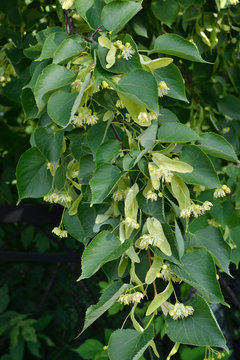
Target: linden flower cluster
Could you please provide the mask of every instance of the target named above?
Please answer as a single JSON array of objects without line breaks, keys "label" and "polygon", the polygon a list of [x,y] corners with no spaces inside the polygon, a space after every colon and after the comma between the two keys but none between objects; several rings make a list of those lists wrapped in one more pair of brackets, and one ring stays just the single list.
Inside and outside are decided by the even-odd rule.
[{"label": "linden flower cluster", "polygon": [[81,88],[83,83],[80,79],[76,79],[75,81],[71,83],[71,86],[73,91],[77,91],[79,92]]},{"label": "linden flower cluster", "polygon": [[222,185],[221,188],[215,190],[213,195],[215,199],[216,198],[225,197],[227,193],[228,194],[232,193],[231,192],[231,189],[226,185]]},{"label": "linden flower cluster", "polygon": [[140,238],[141,241],[140,242],[139,246],[142,250],[143,249],[147,250],[149,245],[154,245],[152,246],[160,247],[160,246],[162,242],[161,236],[160,238],[159,235],[143,234]]},{"label": "linden flower cluster", "polygon": [[139,229],[140,225],[135,221],[131,218],[129,217],[127,217],[122,223],[133,229]]},{"label": "linden flower cluster", "polygon": [[174,174],[170,171],[163,167],[162,166],[158,167],[154,164],[150,164],[149,167],[149,171],[151,179],[154,179],[154,177],[157,181],[162,180],[163,182],[170,183],[172,178]]},{"label": "linden flower cluster", "polygon": [[157,114],[154,112],[140,112],[138,116],[138,124],[142,126],[150,126],[152,121],[153,120],[157,118]]},{"label": "linden flower cluster", "polygon": [[180,279],[174,274],[170,271],[169,267],[165,264],[162,266],[162,268],[161,272],[157,274],[158,279],[159,278],[161,278],[165,281],[169,282],[170,281],[175,282],[179,282],[182,280]]},{"label": "linden flower cluster", "polygon": [[136,292],[134,293],[124,294],[120,295],[120,296],[117,301],[122,304],[127,305],[138,303],[140,303],[144,296],[141,292]]},{"label": "linden flower cluster", "polygon": [[72,198],[67,192],[63,192],[57,193],[53,192],[53,193],[46,195],[43,198],[44,201],[52,203],[56,203],[60,204],[64,206],[67,205],[67,207],[71,204],[72,200]]},{"label": "linden flower cluster", "polygon": [[114,192],[112,196],[115,201],[121,201],[125,199],[128,193],[129,189],[130,188],[127,188],[123,190],[119,190],[119,189]]},{"label": "linden flower cluster", "polygon": [[98,118],[96,115],[96,113],[92,113],[92,110],[86,107],[82,107],[78,112],[78,115],[74,116],[73,124],[78,127],[81,127],[86,124],[87,125],[94,125],[97,123],[98,119]]},{"label": "linden flower cluster", "polygon": [[169,311],[169,315],[175,320],[182,319],[187,317],[194,314],[194,310],[192,306],[184,306],[184,304],[182,303],[176,303],[173,308]]},{"label": "linden flower cluster", "polygon": [[118,59],[119,58],[123,57],[126,61],[127,60],[131,59],[135,52],[135,51],[129,42],[127,42],[124,46],[122,42],[123,41],[118,40],[112,44],[121,51],[121,54],[118,55]]},{"label": "linden flower cluster", "polygon": [[237,5],[239,2],[239,0],[231,0],[229,1],[231,5]]},{"label": "linden flower cluster", "polygon": [[207,201],[206,201],[201,205],[193,204],[188,207],[189,208],[183,209],[181,210],[180,217],[185,218],[189,218],[192,214],[196,219],[199,215],[203,215],[205,212],[210,210],[213,205],[211,202]]},{"label": "linden flower cluster", "polygon": [[160,81],[158,84],[158,95],[159,97],[163,97],[163,96],[168,94],[170,90],[170,87],[169,89],[165,81]]},{"label": "linden flower cluster", "polygon": [[156,193],[151,190],[150,189],[147,193],[146,198],[147,200],[151,200],[153,203],[153,201],[157,201],[158,196],[157,195]]},{"label": "linden flower cluster", "polygon": [[56,235],[61,238],[67,238],[68,236],[68,234],[66,230],[63,230],[59,227],[54,227],[54,230],[53,228],[52,233],[54,233]]}]

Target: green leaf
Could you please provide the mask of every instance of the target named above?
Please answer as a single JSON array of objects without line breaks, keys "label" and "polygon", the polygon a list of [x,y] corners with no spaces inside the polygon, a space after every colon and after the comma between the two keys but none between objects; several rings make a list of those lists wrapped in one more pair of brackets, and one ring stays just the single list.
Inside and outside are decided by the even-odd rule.
[{"label": "green leaf", "polygon": [[81,225],[86,237],[89,238],[93,237],[94,234],[93,229],[93,228],[95,224],[95,212],[93,208],[89,206],[90,205],[86,203],[82,204],[80,202],[80,205],[78,207],[78,213],[77,213],[79,221],[80,221]]},{"label": "green leaf", "polygon": [[103,231],[96,235],[90,243],[85,249],[82,256],[82,273],[78,281],[90,277],[100,269],[104,264],[108,262],[119,258],[129,247],[131,243],[130,239],[127,240],[122,244],[118,238],[113,234],[107,231]]},{"label": "green leaf", "polygon": [[110,89],[104,89],[99,91],[93,95],[93,100],[95,100],[98,104],[102,105],[105,109],[112,111],[116,111],[116,103],[119,98],[118,97],[115,91]]},{"label": "green leaf", "polygon": [[168,256],[161,251],[161,250],[154,246],[151,246],[151,250],[154,251],[152,252],[161,258],[168,260],[175,264],[180,264],[179,257],[176,240],[173,232],[170,226],[166,223],[162,223],[162,228],[163,226],[164,233],[171,247],[172,252],[172,256]]},{"label": "green leaf", "polygon": [[51,128],[45,128],[39,127],[35,130],[34,135],[34,139],[37,147],[48,160],[50,162],[56,163],[59,159],[60,158],[63,144],[63,135],[64,135],[63,131],[57,131],[55,134]]},{"label": "green leaf", "polygon": [[11,360],[22,360],[24,355],[24,341],[22,337],[21,336],[16,346],[10,346],[10,352]]},{"label": "green leaf", "polygon": [[122,175],[122,173],[119,168],[113,165],[110,165],[106,164],[96,169],[96,170],[90,182],[90,185],[92,193],[92,204],[100,203],[106,198]]},{"label": "green leaf", "polygon": [[30,197],[31,198],[37,198],[42,197],[48,193],[51,188],[52,184],[52,177],[49,170],[47,170],[47,162],[45,157],[41,154],[37,148],[33,147],[25,152],[20,158],[17,167],[16,173],[19,198],[18,203],[24,198]]},{"label": "green leaf", "polygon": [[55,52],[53,58],[53,63],[58,64],[64,64],[68,62],[69,60],[78,55],[82,52],[84,42],[82,37],[78,35],[73,35],[62,41],[62,42],[58,47]]},{"label": "green leaf", "polygon": [[160,293],[154,296],[154,298],[147,308],[146,315],[147,316],[151,315],[154,311],[158,309],[164,302],[168,300],[171,295],[173,291],[173,287],[171,282],[169,282],[165,289]]},{"label": "green leaf", "polygon": [[185,145],[181,151],[179,159],[191,165],[194,169],[192,173],[186,174],[178,174],[187,184],[201,185],[205,186],[211,189],[220,187],[219,179],[210,159],[208,157],[201,149],[194,145]]},{"label": "green leaf", "polygon": [[93,160],[92,155],[85,155],[81,157],[79,161],[80,163],[78,176],[79,182],[82,185],[88,185],[91,178],[92,178],[93,172],[96,166],[95,162]]},{"label": "green leaf", "polygon": [[101,145],[98,148],[96,152],[96,163],[98,167],[104,164],[107,164],[112,163],[113,160],[120,154],[121,148],[121,142],[117,140],[110,140],[106,142],[105,142]]},{"label": "green leaf", "polygon": [[189,127],[180,123],[172,122],[168,122],[170,123],[165,123],[159,128],[158,133],[158,139],[160,142],[169,143],[184,143],[196,140],[200,139],[199,138],[198,134]]},{"label": "green leaf", "polygon": [[5,285],[0,288],[0,314],[3,313],[6,309],[10,301],[8,287],[6,283]]},{"label": "green leaf", "polygon": [[64,32],[54,32],[56,33],[51,33],[46,39],[43,45],[42,51],[40,56],[34,61],[40,61],[53,57],[55,51],[64,39],[66,39],[68,35]]},{"label": "green leaf", "polygon": [[87,141],[90,148],[95,158],[96,152],[98,148],[102,143],[103,142],[107,132],[109,126],[109,122],[100,122],[95,125],[89,128],[87,132]]},{"label": "green leaf", "polygon": [[70,141],[71,152],[76,160],[79,161],[80,157],[83,155],[84,151],[83,151],[81,146],[84,142],[84,140],[83,129],[79,128],[75,128],[77,129],[74,129],[70,132],[67,135],[67,137]]},{"label": "green leaf", "polygon": [[97,304],[89,307],[86,312],[84,325],[81,333],[84,331],[96,320],[114,304],[118,298],[124,291],[130,287],[130,285],[128,284],[123,284],[120,282],[114,282],[114,283],[107,287],[104,291],[99,300]]},{"label": "green leaf", "polygon": [[177,244],[178,251],[180,259],[183,256],[185,248],[184,240],[180,229],[176,220],[175,218],[175,236]]},{"label": "green leaf", "polygon": [[[129,329],[124,329],[118,330],[113,332],[110,338],[108,348],[108,352],[110,360],[137,360],[143,355],[145,351],[152,341],[154,336],[153,327],[149,326],[144,332],[139,332],[135,330]],[[124,344],[124,346],[119,347],[119,344]]]},{"label": "green leaf", "polygon": [[235,162],[237,161],[237,157],[235,152],[231,144],[223,137],[217,134],[213,133],[205,133],[200,136],[199,144],[200,142],[199,148],[200,148],[206,153],[210,155],[230,161],[234,161]]},{"label": "green leaf", "polygon": [[152,283],[156,278],[157,277],[157,273],[159,273],[163,264],[163,259],[158,257],[155,253],[154,255],[154,258],[150,268],[149,269],[146,274],[145,281],[148,285]]},{"label": "green leaf", "polygon": [[173,264],[170,264],[171,271],[180,278],[187,283],[197,289],[208,302],[213,303],[219,303],[226,304],[222,295],[219,284],[216,278],[215,266],[211,256],[207,251],[198,249],[193,252],[186,253],[181,260],[183,264],[178,266]]},{"label": "green leaf", "polygon": [[173,342],[179,342],[183,344],[198,346],[217,347],[223,348],[228,351],[224,337],[214,316],[209,306],[203,298],[198,295],[195,295],[185,304],[194,308],[194,313],[186,318],[177,320],[173,320],[169,315],[166,320],[167,326],[166,332],[167,334]]},{"label": "green leaf", "polygon": [[96,29],[101,25],[102,25],[101,14],[103,8],[105,4],[106,3],[102,0],[75,0],[75,4],[77,11],[82,18],[86,21],[91,28],[95,30]]},{"label": "green leaf", "polygon": [[112,31],[116,34],[118,32],[129,22],[132,17],[140,11],[142,7],[140,3],[135,2],[131,1],[114,1],[104,6],[101,16],[103,25],[107,30]]},{"label": "green leaf", "polygon": [[72,215],[70,216],[68,211],[65,211],[63,219],[63,223],[65,228],[72,237],[77,240],[85,244],[87,243],[84,230],[82,227],[82,225],[77,215]]},{"label": "green leaf", "polygon": [[80,355],[82,359],[90,360],[95,359],[95,357],[103,348],[103,344],[99,341],[95,339],[88,339],[77,348],[73,350]]},{"label": "green leaf", "polygon": [[164,222],[163,211],[164,213],[163,201],[162,199],[158,197],[157,201],[149,201],[144,197],[142,193],[139,193],[137,196],[138,205],[139,207],[145,214],[155,218],[162,222]]},{"label": "green leaf", "polygon": [[163,34],[165,35],[161,35],[155,40],[154,49],[155,50],[151,50],[151,53],[157,52],[165,54],[170,55],[176,56],[187,60],[206,63],[204,62],[207,62],[203,60],[197,48],[194,44],[187,40],[186,40],[178,35],[174,34]]},{"label": "green leaf", "polygon": [[174,175],[171,181],[171,187],[173,195],[177,200],[180,208],[181,210],[184,209],[188,208],[191,204],[190,193],[188,188],[184,182],[179,176],[175,175]]},{"label": "green leaf", "polygon": [[149,72],[142,70],[137,70],[132,72],[121,78],[118,84],[118,91],[124,94],[133,101],[140,105],[145,106],[150,110],[155,111],[153,112],[158,112],[158,92],[157,83],[153,75]]},{"label": "green leaf", "polygon": [[218,110],[226,116],[229,117],[234,120],[240,120],[240,101],[238,97],[228,94],[230,95],[227,95],[220,100],[218,104]]},{"label": "green leaf", "polygon": [[151,6],[154,16],[161,21],[169,26],[171,26],[175,19],[178,13],[180,8],[179,4],[177,0],[154,0]]},{"label": "green leaf", "polygon": [[39,76],[34,87],[34,93],[36,101],[39,111],[43,109],[52,91],[59,89],[65,86],[70,84],[75,78],[75,74],[70,70],[62,66],[54,64],[50,64],[45,68]]},{"label": "green leaf", "polygon": [[172,98],[188,102],[185,91],[185,83],[181,73],[179,69],[176,65],[172,64],[168,65],[168,66],[158,69],[154,71],[154,74],[158,82],[163,81],[165,81],[167,85],[170,89],[166,96],[172,97]]},{"label": "green leaf", "polygon": [[209,252],[213,257],[216,264],[225,272],[230,275],[229,270],[229,266],[231,253],[231,249],[227,242],[225,242],[223,237],[219,229],[212,227],[208,226],[208,227],[201,229],[197,231],[193,234],[191,234],[190,241],[190,246],[196,247],[203,248]]},{"label": "green leaf", "polygon": [[138,139],[143,147],[148,150],[151,150],[155,144],[157,132],[158,126],[158,122],[157,120],[153,120],[150,126],[144,131],[139,135],[137,139]]},{"label": "green leaf", "polygon": [[[100,41],[101,46],[98,47],[98,57],[103,68],[112,73],[121,74],[121,73],[125,74],[138,69],[142,69],[139,55],[137,50],[137,46],[130,35],[126,34],[127,35],[120,35],[117,40],[121,40],[123,44],[130,43],[130,44],[135,52],[130,59],[126,60],[122,57],[118,58],[116,55],[116,47],[114,47],[109,39],[103,36],[104,41],[102,42]],[[111,62],[106,58],[110,56],[108,45],[108,41],[110,42],[113,53],[111,58],[113,63],[111,67],[107,67],[107,64]],[[118,52],[117,55],[121,53]],[[104,43],[107,42],[107,44]]]},{"label": "green leaf", "polygon": [[21,101],[25,116],[25,120],[28,120],[36,117],[38,113],[38,111],[33,93],[31,89],[27,88],[26,88],[22,90],[21,99]]},{"label": "green leaf", "polygon": [[58,125],[63,127],[67,126],[70,120],[71,116],[72,109],[75,101],[78,95],[75,91],[74,93],[63,91],[65,90],[60,90],[53,93],[48,100],[47,109],[48,114],[54,122]]},{"label": "green leaf", "polygon": [[163,108],[160,109],[160,113],[159,116],[160,114],[158,121],[161,123],[176,122],[174,123],[178,122],[178,119],[176,115],[171,111],[167,109]]}]

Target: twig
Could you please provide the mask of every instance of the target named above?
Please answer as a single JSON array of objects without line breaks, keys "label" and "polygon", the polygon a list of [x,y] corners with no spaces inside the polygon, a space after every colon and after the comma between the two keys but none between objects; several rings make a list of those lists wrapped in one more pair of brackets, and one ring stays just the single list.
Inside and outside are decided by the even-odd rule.
[{"label": "twig", "polygon": [[70,10],[64,10],[65,22],[65,31],[66,33],[70,33],[71,35],[78,34],[79,34],[75,27],[73,23],[72,18],[73,17],[69,16]]}]

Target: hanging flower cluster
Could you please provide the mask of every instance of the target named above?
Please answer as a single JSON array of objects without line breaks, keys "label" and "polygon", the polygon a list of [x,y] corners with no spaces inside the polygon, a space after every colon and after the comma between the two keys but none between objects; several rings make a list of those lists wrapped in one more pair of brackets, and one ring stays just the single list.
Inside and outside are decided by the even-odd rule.
[{"label": "hanging flower cluster", "polygon": [[49,194],[44,196],[43,199],[44,201],[52,203],[56,203],[64,206],[69,207],[72,201],[72,197],[66,192],[53,192]]},{"label": "hanging flower cluster", "polygon": [[207,201],[205,201],[202,205],[194,204],[191,205],[185,209],[182,209],[180,215],[180,217],[184,218],[188,218],[192,215],[196,218],[199,216],[204,214],[205,212],[210,210],[213,205],[211,202]]},{"label": "hanging flower cluster", "polygon": [[194,314],[194,310],[192,306],[184,306],[184,304],[182,303],[176,303],[173,307],[169,312],[169,314],[173,319],[174,320],[182,319],[187,317]]},{"label": "hanging flower cluster", "polygon": [[125,305],[130,305],[131,303],[133,304],[140,303],[144,296],[141,292],[134,292],[136,293],[123,294],[118,298],[118,302]]},{"label": "hanging flower cluster", "polygon": [[152,121],[153,120],[157,118],[157,114],[154,112],[140,112],[138,116],[138,124],[145,127],[146,126],[150,126]]},{"label": "hanging flower cluster", "polygon": [[97,123],[98,119],[98,118],[96,115],[96,113],[92,113],[92,110],[86,107],[82,107],[79,111],[78,109],[78,115],[75,115],[72,123],[77,127],[81,127],[85,125],[94,125]]},{"label": "hanging flower cluster", "polygon": [[226,185],[222,185],[221,188],[215,190],[213,196],[215,198],[225,197],[226,195],[231,193],[231,189]]},{"label": "hanging flower cluster", "polygon": [[168,94],[170,90],[170,87],[169,89],[165,81],[160,81],[158,84],[158,95],[159,97],[163,97],[163,96]]},{"label": "hanging flower cluster", "polygon": [[181,278],[180,280],[174,273],[173,274],[167,265],[165,263],[162,267],[162,268],[161,272],[157,274],[158,279],[159,278],[162,278],[164,281],[169,282],[169,281],[176,282],[181,282]]},{"label": "hanging flower cluster", "polygon": [[123,41],[118,40],[112,44],[121,51],[121,54],[118,55],[118,59],[119,58],[123,57],[126,61],[127,60],[131,59],[135,52],[135,51],[129,42],[127,42],[124,46],[122,42]]},{"label": "hanging flower cluster", "polygon": [[54,227],[52,231],[52,233],[53,233],[59,237],[62,238],[67,238],[68,236],[68,232],[65,230],[63,230],[59,227]]}]

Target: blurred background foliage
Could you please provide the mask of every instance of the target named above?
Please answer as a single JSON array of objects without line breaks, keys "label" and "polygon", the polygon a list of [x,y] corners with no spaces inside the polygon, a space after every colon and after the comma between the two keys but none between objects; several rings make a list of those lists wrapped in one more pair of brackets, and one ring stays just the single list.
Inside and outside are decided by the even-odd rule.
[{"label": "blurred background foliage", "polygon": [[[24,117],[21,105],[21,92],[30,75],[30,65],[32,60],[24,50],[37,42],[34,35],[47,27],[62,26],[64,18],[60,3],[53,0],[1,0],[0,5],[0,204],[1,208],[0,249],[0,360],[57,359],[107,359],[107,353],[104,349],[113,328],[120,327],[127,313],[118,302],[81,337],[76,338],[81,329],[86,308],[97,301],[95,294],[107,285],[96,276],[85,282],[75,283],[80,271],[80,265],[76,262],[48,261],[44,254],[81,253],[84,245],[71,238],[59,241],[50,234],[52,226],[46,222],[37,225],[27,221],[22,222],[12,221],[7,224],[4,217],[6,206],[17,202],[15,171],[17,162],[20,156],[29,146],[29,141],[36,125],[33,119],[24,124]],[[222,135],[233,145],[238,156],[240,152],[240,102],[239,98],[240,70],[239,56],[240,6],[237,1],[177,0],[145,0],[142,9],[126,26],[126,32],[130,33],[140,48],[145,49],[150,48],[156,37],[167,32],[173,32],[196,43],[202,55],[210,63],[206,64],[177,60],[186,83],[188,103],[164,97],[161,105],[171,109],[181,122],[188,124],[196,131],[206,130],[216,132]],[[221,284],[226,300],[232,307],[231,311],[216,306],[213,310],[224,331],[229,346],[232,350],[231,359],[239,359],[240,312],[239,273],[237,269],[240,259],[240,165],[212,158],[217,169],[221,182],[228,185],[232,191],[231,195],[216,204],[211,211],[211,225],[222,227],[225,239],[230,239],[232,246],[232,261],[231,272],[235,280],[221,276]],[[181,346],[180,351],[173,359],[188,360],[199,360],[204,358],[204,349]],[[156,332],[164,345],[159,350],[161,358],[165,358],[171,347],[164,335],[163,320],[159,317]],[[21,253],[29,253],[28,261],[4,261],[4,252]],[[74,22],[79,33],[88,34],[90,30],[82,19],[73,13]],[[191,289],[182,286],[182,297],[187,297]],[[24,200],[25,204],[30,202],[41,206],[42,200]],[[38,260],[30,259],[32,253],[43,254]],[[142,359],[154,359],[153,354],[147,352]],[[207,199],[207,192],[202,192],[198,197],[202,200]],[[169,113],[169,121],[175,115]],[[38,223],[38,213],[36,213],[36,223]],[[138,314],[141,318],[141,308]]]}]

